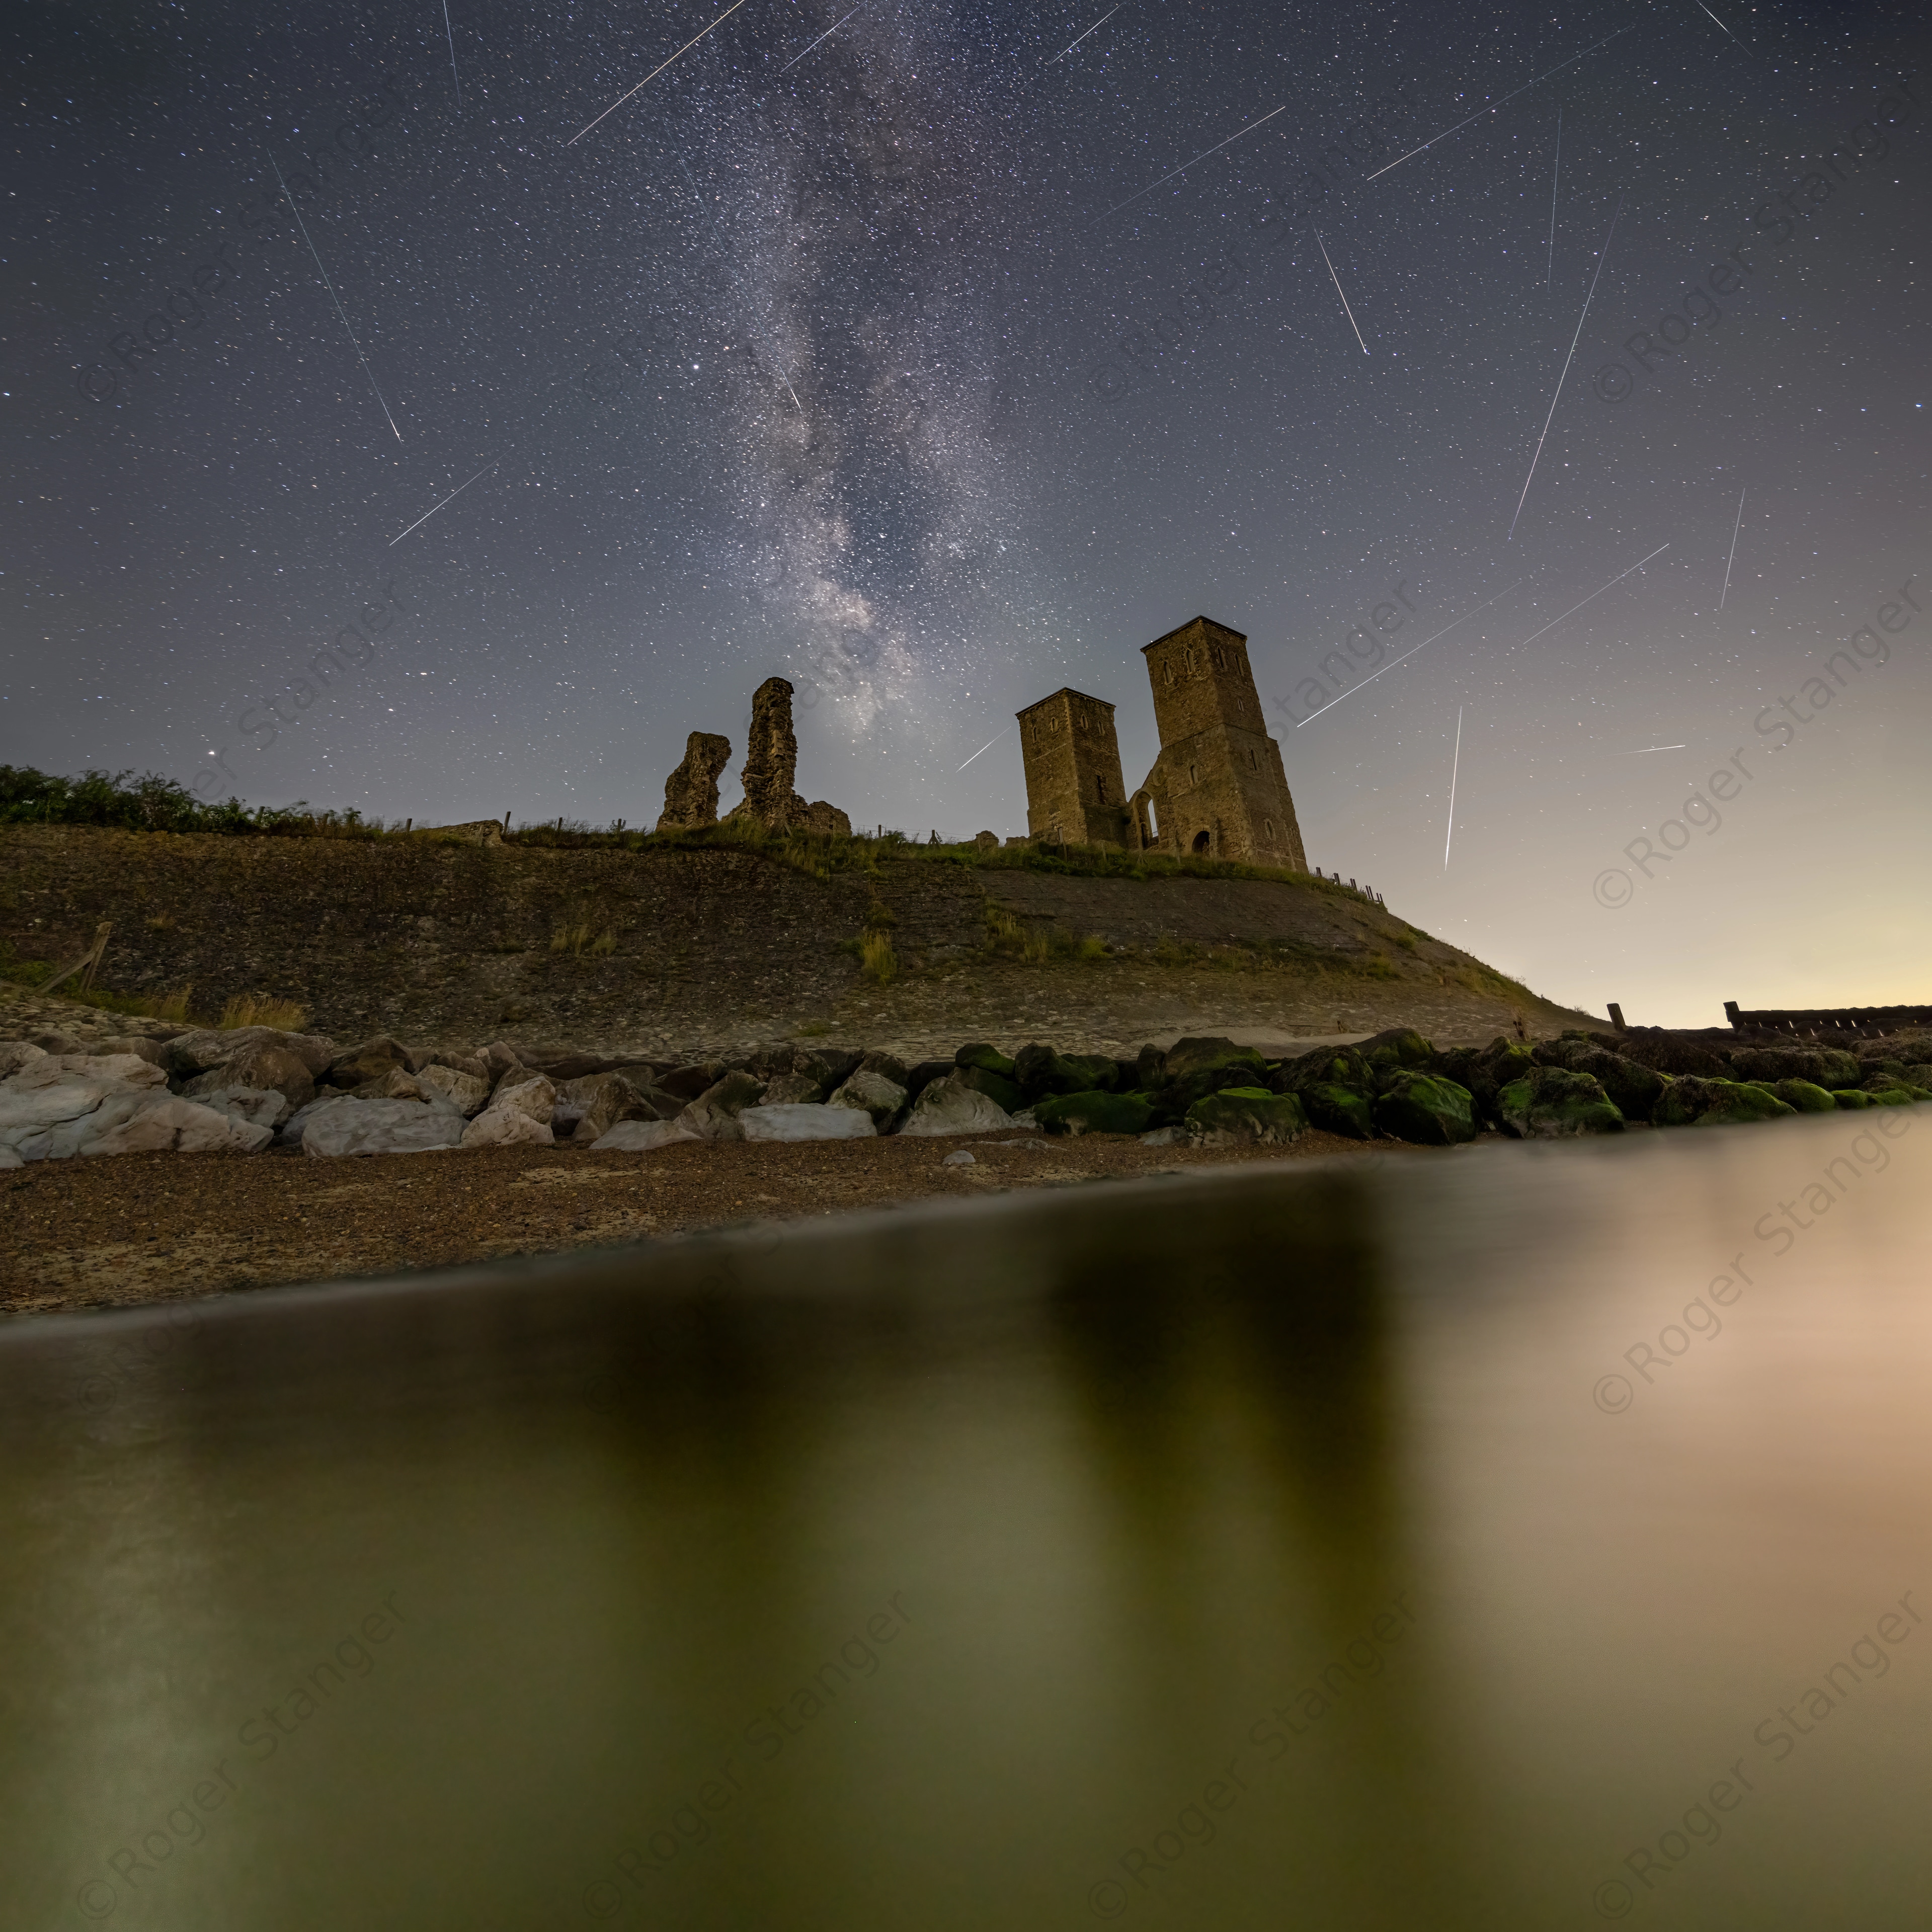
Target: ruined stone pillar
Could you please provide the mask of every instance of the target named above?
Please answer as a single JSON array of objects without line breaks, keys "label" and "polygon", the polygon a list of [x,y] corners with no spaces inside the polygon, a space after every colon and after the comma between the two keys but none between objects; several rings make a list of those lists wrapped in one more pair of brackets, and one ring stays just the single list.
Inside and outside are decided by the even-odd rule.
[{"label": "ruined stone pillar", "polygon": [[666,780],[664,808],[656,828],[658,831],[708,826],[717,824],[718,776],[732,752],[729,740],[721,735],[694,731],[688,735],[685,759]]}]

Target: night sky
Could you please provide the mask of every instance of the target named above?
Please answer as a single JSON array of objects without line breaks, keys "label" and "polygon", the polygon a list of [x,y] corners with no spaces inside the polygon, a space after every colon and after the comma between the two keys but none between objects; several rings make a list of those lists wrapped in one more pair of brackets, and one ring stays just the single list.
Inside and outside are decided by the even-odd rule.
[{"label": "night sky", "polygon": [[731,737],[731,804],[753,688],[775,673],[798,687],[799,790],[920,838],[1025,826],[1015,710],[1065,683],[1114,701],[1130,785],[1156,750],[1141,646],[1199,612],[1244,631],[1314,864],[1377,886],[1394,909],[1555,995],[1652,1023],[1719,1024],[1724,998],[1750,1006],[1924,1000],[1932,533],[1926,478],[1932,87],[1923,8],[1608,4],[1596,7],[960,6],[767,0],[533,9],[462,0],[361,9],[43,4],[12,22],[4,259],[8,496],[0,760],[58,771],[154,768],[210,796],[353,807],[386,818],[653,821],[689,730]]}]

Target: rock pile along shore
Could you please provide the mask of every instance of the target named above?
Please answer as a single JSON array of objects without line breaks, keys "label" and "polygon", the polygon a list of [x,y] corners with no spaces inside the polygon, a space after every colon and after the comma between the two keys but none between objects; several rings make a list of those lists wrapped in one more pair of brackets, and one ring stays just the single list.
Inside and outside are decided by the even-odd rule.
[{"label": "rock pile along shore", "polygon": [[1010,1058],[985,1042],[910,1066],[887,1052],[790,1044],[728,1060],[599,1055],[492,1042],[466,1054],[376,1037],[344,1048],[323,1036],[258,1027],[186,1029],[147,1021],[124,1034],[44,1033],[0,1046],[0,1167],[50,1158],[156,1151],[256,1153],[274,1146],[322,1157],[531,1143],[638,1152],[688,1140],[823,1141],[892,1135],[938,1137],[1023,1130],[1136,1135],[1154,1144],[1290,1142],[1310,1126],[1352,1138],[1449,1146],[1490,1131],[1525,1139],[1621,1132],[1628,1126],[1713,1125],[1932,1100],[1932,1036],[1897,1036],[1843,1048],[1784,1043],[1716,1046],[1654,1028],[1440,1051],[1407,1028],[1276,1062],[1224,1038],[1190,1038],[1124,1060],[1030,1044]]}]

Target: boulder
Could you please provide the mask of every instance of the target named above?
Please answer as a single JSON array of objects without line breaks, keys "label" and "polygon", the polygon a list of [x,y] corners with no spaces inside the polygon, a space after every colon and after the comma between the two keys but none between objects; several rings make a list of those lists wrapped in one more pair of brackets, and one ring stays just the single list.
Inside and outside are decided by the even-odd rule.
[{"label": "boulder", "polygon": [[909,1097],[916,1101],[926,1087],[934,1081],[948,1077],[954,1070],[954,1063],[950,1060],[934,1059],[918,1062],[909,1070],[905,1084]]},{"label": "boulder", "polygon": [[305,1114],[300,1142],[304,1154],[318,1157],[438,1150],[458,1146],[464,1138],[464,1117],[454,1106],[404,1100],[367,1100],[342,1094],[322,1102]]},{"label": "boulder", "polygon": [[[836,1098],[830,1104],[763,1104],[742,1109],[736,1119],[747,1142],[798,1142],[873,1137],[878,1131],[871,1114],[857,1104],[840,1104]],[[854,1080],[869,1077],[861,1073],[853,1076]],[[840,1092],[843,1093],[851,1085],[849,1081]]]},{"label": "boulder", "polygon": [[906,1064],[893,1054],[882,1050],[867,1052],[860,1063],[858,1070],[882,1075],[888,1081],[903,1089],[906,1087],[909,1071]]},{"label": "boulder", "polygon": [[440,1060],[425,1066],[413,1077],[419,1091],[436,1094],[456,1107],[467,1118],[482,1111],[488,1100],[491,1084],[482,1073],[473,1075]]},{"label": "boulder", "polygon": [[1355,1044],[1354,1050],[1381,1072],[1388,1073],[1402,1069],[1425,1070],[1435,1056],[1435,1048],[1414,1029],[1388,1029]]},{"label": "boulder", "polygon": [[1759,1086],[1798,1112],[1826,1113],[1834,1111],[1837,1105],[1832,1093],[1808,1080],[1798,1078],[1788,1078],[1773,1082],[1754,1081],[1745,1083]]},{"label": "boulder", "polygon": [[1187,1113],[1184,1125],[1190,1138],[1208,1145],[1250,1144],[1286,1144],[1306,1131],[1309,1120],[1301,1100],[1294,1094],[1277,1094],[1263,1087],[1224,1088],[1195,1102]]},{"label": "boulder", "polygon": [[[830,1104],[835,1108],[862,1111],[877,1132],[886,1133],[907,1103],[906,1088],[889,1078],[883,1072],[868,1070],[862,1065],[830,1096]],[[768,1094],[764,1108],[771,1105]]]},{"label": "boulder", "polygon": [[1119,1064],[1111,1057],[1082,1055],[1063,1056],[1051,1046],[1034,1042],[1021,1049],[1015,1058],[1013,1079],[1024,1098],[1030,1102],[1050,1095],[1066,1096],[1115,1090],[1119,1079]]},{"label": "boulder", "polygon": [[620,1069],[569,1082],[559,1089],[558,1104],[551,1120],[554,1132],[578,1144],[593,1144],[620,1121],[662,1120],[675,1116],[681,1103],[651,1085],[646,1070]]},{"label": "boulder", "polygon": [[194,1097],[196,1104],[254,1126],[266,1126],[272,1132],[293,1114],[284,1096],[277,1091],[219,1087],[202,1092]]},{"label": "boulder", "polygon": [[854,1048],[794,1046],[789,1067],[792,1073],[811,1076],[818,1081],[824,1094],[834,1090],[868,1057]]},{"label": "boulder", "polygon": [[1035,1123],[1046,1132],[1076,1136],[1087,1132],[1138,1136],[1150,1129],[1155,1111],[1149,1097],[1140,1094],[1118,1094],[1100,1088],[1051,1096],[1037,1102],[1032,1110]]},{"label": "boulder", "polygon": [[1618,1036],[1621,1056],[1665,1074],[1722,1078],[1728,1074],[1727,1064],[1712,1049],[1696,1042],[1682,1039],[1661,1028],[1631,1028]]},{"label": "boulder", "polygon": [[493,1085],[511,1070],[523,1064],[518,1052],[506,1042],[498,1041],[478,1048],[475,1057],[484,1066],[485,1075]]},{"label": "boulder", "polygon": [[130,1054],[47,1056],[65,1071],[118,1080],[128,1085],[148,1089],[167,1088],[168,1076],[158,1064]]},{"label": "boulder", "polygon": [[1658,1126],[1738,1124],[1792,1115],[1796,1110],[1759,1088],[1698,1076],[1687,1076],[1672,1079],[1653,1113]]},{"label": "boulder", "polygon": [[131,1054],[164,1068],[167,1064],[162,1044],[141,1034],[105,1036],[98,1042],[95,1053],[99,1056]]},{"label": "boulder", "polygon": [[4,1079],[50,1057],[44,1048],[26,1041],[0,1042],[0,1079]]},{"label": "boulder", "polygon": [[49,1056],[87,1056],[90,1051],[89,1042],[62,1031],[50,1030],[33,1036],[32,1042]]},{"label": "boulder", "polygon": [[1156,1090],[1165,1078],[1165,1053],[1151,1042],[1144,1044],[1138,1052],[1132,1087],[1138,1090],[1150,1091]]},{"label": "boulder", "polygon": [[548,1128],[555,1108],[556,1089],[548,1077],[527,1069],[518,1069],[503,1076],[490,1096],[488,1111],[503,1110],[519,1112]]},{"label": "boulder", "polygon": [[344,1097],[332,1090],[325,1089],[321,1094],[291,1114],[277,1130],[274,1143],[278,1147],[300,1148],[307,1122],[320,1109]]},{"label": "boulder", "polygon": [[494,1101],[464,1126],[460,1113],[455,1116],[460,1133],[460,1143],[465,1149],[510,1144],[553,1144],[555,1137],[551,1125],[514,1103],[500,1105]]},{"label": "boulder", "polygon": [[[329,1062],[320,1082],[340,1090],[359,1088],[382,1078],[392,1068],[410,1072],[410,1054],[401,1043],[388,1036],[376,1036],[336,1054]],[[180,1042],[171,1042],[171,1052],[178,1052]]]},{"label": "boulder", "polygon": [[1867,1108],[1874,1104],[1873,1097],[1861,1089],[1838,1090],[1832,1094],[1834,1106],[1841,1110],[1853,1111]]},{"label": "boulder", "polygon": [[1730,1064],[1731,1075],[1738,1080],[1775,1083],[1786,1080],[1802,1080],[1826,1090],[1857,1085],[1863,1072],[1856,1054],[1842,1049],[1808,1045],[1802,1047],[1746,1047],[1734,1052]]},{"label": "boulder", "polygon": [[820,1081],[808,1073],[788,1072],[775,1075],[767,1081],[762,1106],[806,1104],[817,1104],[826,1100],[825,1090]]},{"label": "boulder", "polygon": [[635,1120],[620,1122],[591,1144],[594,1151],[637,1152],[649,1151],[667,1145],[701,1138],[674,1120]]},{"label": "boulder", "polygon": [[682,1102],[694,1100],[722,1078],[728,1070],[722,1062],[692,1063],[670,1069],[659,1076],[656,1084],[661,1090]]},{"label": "boulder", "polygon": [[292,1054],[300,1061],[309,1084],[314,1085],[337,1055],[334,1042],[321,1036],[291,1033],[263,1026],[235,1028],[194,1028],[176,1034],[164,1044],[162,1063],[172,1075],[183,1080],[217,1068],[226,1068],[248,1049],[260,1047],[274,1048]]},{"label": "boulder", "polygon": [[1011,1129],[1015,1124],[1012,1115],[980,1090],[966,1083],[961,1070],[927,1084],[920,1095],[909,1119],[899,1131],[902,1136],[916,1137],[975,1133]]},{"label": "boulder", "polygon": [[1389,1076],[1372,1107],[1372,1118],[1378,1129],[1390,1137],[1423,1145],[1454,1145],[1474,1138],[1479,1130],[1470,1090],[1449,1080],[1418,1071],[1406,1064]]},{"label": "boulder", "polygon": [[1160,1118],[1166,1124],[1183,1120],[1194,1103],[1210,1093],[1232,1087],[1260,1086],[1270,1078],[1265,1060],[1256,1048],[1240,1047],[1223,1037],[1184,1038],[1168,1050],[1164,1058],[1161,1084],[1153,1096]]},{"label": "boulder", "polygon": [[[79,1148],[78,1154],[89,1157],[149,1152],[258,1152],[269,1144],[274,1136],[274,1127],[176,1096],[160,1094],[123,1123]],[[282,1096],[269,1094],[259,1097],[278,1103]]]},{"label": "boulder", "polygon": [[[391,1099],[424,1101],[429,1096],[417,1077],[400,1065],[392,1065],[376,1077],[350,1090],[356,1098],[367,1099]],[[332,1088],[327,1091],[342,1090]]]},{"label": "boulder", "polygon": [[164,1089],[135,1086],[109,1076],[70,1072],[60,1064],[62,1056],[46,1055],[0,1082],[0,1146],[8,1148],[23,1161],[71,1157],[133,1118],[144,1108],[171,1098]]},{"label": "boulder", "polygon": [[1538,1064],[1559,1066],[1594,1078],[1625,1120],[1649,1120],[1656,1103],[1667,1083],[1666,1076],[1648,1066],[1605,1048],[1592,1037],[1567,1035],[1558,1042],[1540,1043],[1532,1050]]},{"label": "boulder", "polygon": [[682,1109],[676,1120],[698,1138],[715,1140],[745,1138],[738,1117],[745,1108],[754,1106],[764,1093],[764,1084],[748,1072],[729,1072]]},{"label": "boulder", "polygon": [[1519,1138],[1553,1138],[1588,1133],[1621,1132],[1624,1126],[1624,1119],[1594,1077],[1557,1066],[1540,1066],[1501,1089],[1496,1102],[1504,1131]]},{"label": "boulder", "polygon": [[496,1076],[481,1057],[436,1049],[432,1052],[418,1072],[434,1066],[447,1069],[482,1082],[486,1090],[494,1084]]},{"label": "boulder", "polygon": [[1010,1078],[982,1065],[956,1065],[950,1078],[953,1082],[980,1092],[1009,1115],[1020,1108],[1025,1098],[1017,1083]]},{"label": "boulder", "polygon": [[979,1068],[1012,1081],[1016,1076],[1016,1063],[988,1042],[970,1042],[958,1048],[953,1058],[956,1068]]},{"label": "boulder", "polygon": [[1294,1097],[1298,1098],[1311,1124],[1327,1132],[1354,1139],[1368,1140],[1375,1137],[1372,1100],[1367,1095],[1337,1082],[1317,1082],[1300,1088]]}]

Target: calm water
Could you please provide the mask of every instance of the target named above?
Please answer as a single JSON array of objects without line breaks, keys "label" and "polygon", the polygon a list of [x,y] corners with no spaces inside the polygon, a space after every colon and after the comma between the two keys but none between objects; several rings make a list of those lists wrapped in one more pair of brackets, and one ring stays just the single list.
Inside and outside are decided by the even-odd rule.
[{"label": "calm water", "polygon": [[1080,1190],[688,1244],[656,1257],[226,1300],[199,1311],[17,1324],[0,1333],[0,1925],[320,1932],[632,1927],[874,1928],[1580,1927],[1618,1917],[1692,1929],[1923,1927],[1932,1864],[1932,1274],[1926,1234],[1932,1111],[1781,1124]]}]

